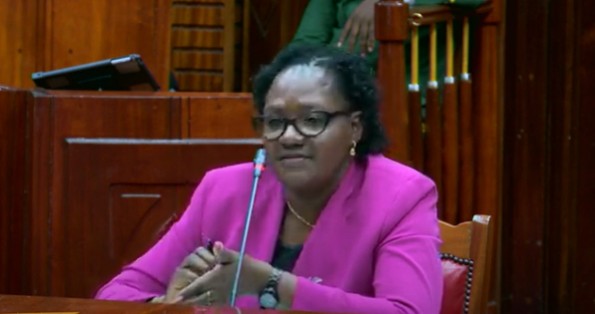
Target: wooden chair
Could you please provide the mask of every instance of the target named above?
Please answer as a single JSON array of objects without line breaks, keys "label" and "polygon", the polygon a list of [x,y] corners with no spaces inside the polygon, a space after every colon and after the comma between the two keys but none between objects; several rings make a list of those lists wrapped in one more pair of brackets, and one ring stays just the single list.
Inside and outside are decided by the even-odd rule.
[{"label": "wooden chair", "polygon": [[474,215],[472,221],[468,221],[455,225],[440,221],[440,230],[443,243],[441,249],[441,256],[445,281],[441,313],[445,314],[449,313],[484,313],[486,309],[489,289],[489,265],[493,251],[491,235],[490,215]]}]

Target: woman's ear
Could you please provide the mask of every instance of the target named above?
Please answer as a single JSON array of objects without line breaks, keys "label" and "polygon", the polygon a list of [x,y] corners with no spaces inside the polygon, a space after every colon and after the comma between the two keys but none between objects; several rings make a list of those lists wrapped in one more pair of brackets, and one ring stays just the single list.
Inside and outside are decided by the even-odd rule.
[{"label": "woman's ear", "polygon": [[362,111],[357,111],[352,113],[351,117],[352,137],[352,141],[354,141],[358,142],[362,139],[363,132]]}]

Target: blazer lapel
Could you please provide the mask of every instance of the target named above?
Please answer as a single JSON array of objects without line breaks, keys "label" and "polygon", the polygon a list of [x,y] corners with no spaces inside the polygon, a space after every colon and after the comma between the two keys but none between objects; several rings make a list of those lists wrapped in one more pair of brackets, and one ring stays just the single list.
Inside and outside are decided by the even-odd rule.
[{"label": "blazer lapel", "polygon": [[[283,199],[282,186],[273,173],[269,171],[263,173],[256,194],[255,205],[248,237],[247,250],[251,256],[266,261],[271,261],[274,253],[283,216]],[[239,241],[241,242],[241,235]]]},{"label": "blazer lapel", "polygon": [[362,169],[357,163],[352,162],[337,189],[332,195],[317,221],[316,226],[311,232],[303,247],[302,251],[296,262],[293,273],[297,275],[308,277],[314,281],[319,281],[324,279],[325,268],[334,266],[322,264],[321,257],[327,254],[333,254],[334,242],[341,240],[346,241],[340,238],[346,233],[342,231],[352,206],[349,206],[349,200],[358,184],[361,180]]}]

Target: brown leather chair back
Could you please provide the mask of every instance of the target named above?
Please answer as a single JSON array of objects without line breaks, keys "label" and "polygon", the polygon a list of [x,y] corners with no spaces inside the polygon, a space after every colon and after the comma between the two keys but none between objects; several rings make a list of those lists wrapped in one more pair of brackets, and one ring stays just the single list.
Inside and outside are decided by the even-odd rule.
[{"label": "brown leather chair back", "polygon": [[440,221],[440,226],[442,241],[441,254],[444,277],[444,291],[441,312],[442,314],[461,313],[482,313],[486,310],[489,287],[489,272],[488,267],[492,252],[490,216],[484,215],[475,215],[472,221],[468,221],[455,225]]}]

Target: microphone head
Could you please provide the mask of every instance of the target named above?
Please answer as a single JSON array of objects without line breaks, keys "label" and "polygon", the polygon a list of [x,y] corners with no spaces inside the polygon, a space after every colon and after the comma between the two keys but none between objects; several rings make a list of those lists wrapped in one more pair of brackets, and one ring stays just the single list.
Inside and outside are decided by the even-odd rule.
[{"label": "microphone head", "polygon": [[264,165],[266,158],[266,154],[264,148],[259,148],[256,153],[254,160],[254,163],[257,165]]},{"label": "microphone head", "polygon": [[258,149],[254,158],[254,175],[259,176],[262,171],[263,171],[265,167],[264,166],[266,159],[266,154],[265,149],[262,148]]}]

